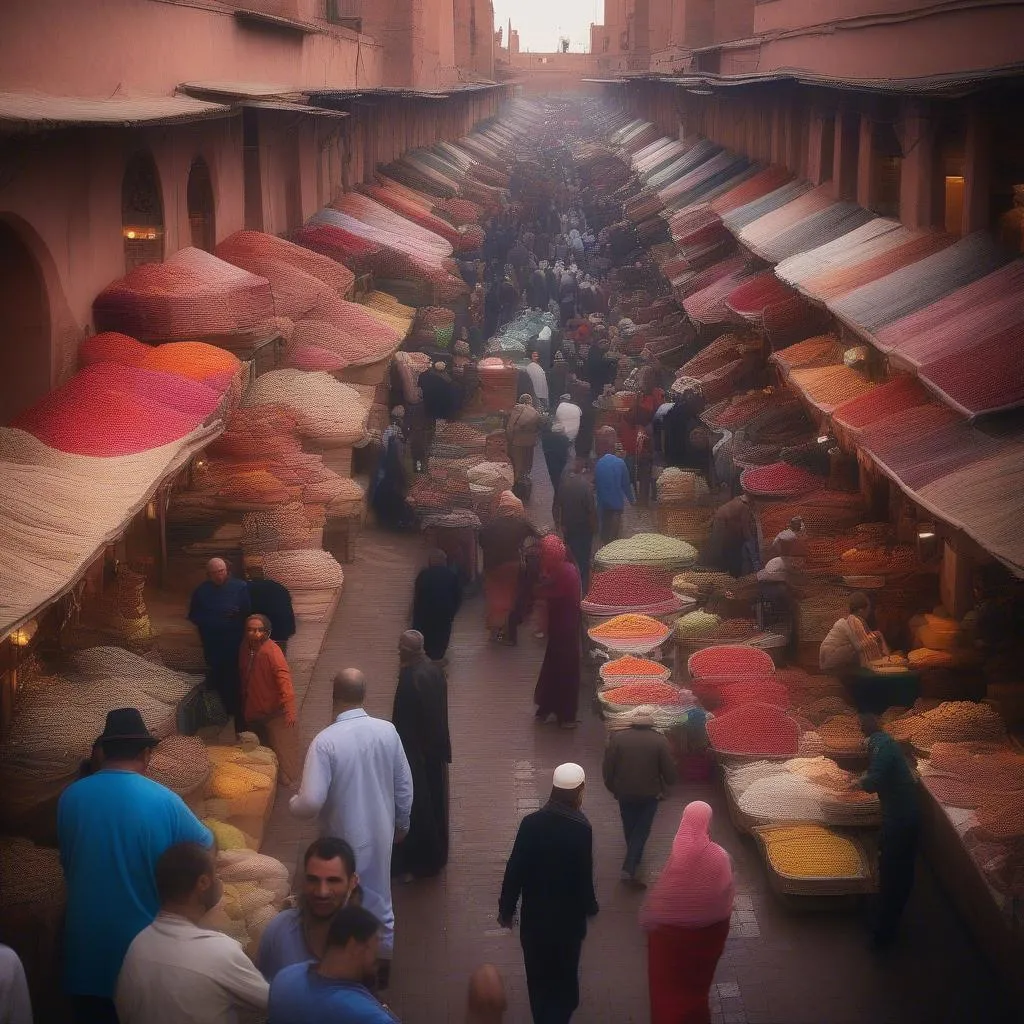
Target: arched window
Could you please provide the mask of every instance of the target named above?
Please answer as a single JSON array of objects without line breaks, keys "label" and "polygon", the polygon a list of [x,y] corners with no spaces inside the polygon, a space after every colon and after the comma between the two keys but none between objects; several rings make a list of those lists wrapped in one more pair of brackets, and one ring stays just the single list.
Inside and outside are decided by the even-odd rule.
[{"label": "arched window", "polygon": [[122,183],[122,231],[124,244],[126,271],[142,264],[162,261],[164,253],[164,213],[157,170],[150,154],[142,152],[135,155],[127,162]]},{"label": "arched window", "polygon": [[49,307],[45,282],[38,262],[20,232],[10,223],[0,220],[0,320],[0,345],[5,370],[0,383],[0,424],[4,424],[45,395],[50,389],[51,347]]},{"label": "arched window", "polygon": [[212,252],[216,241],[214,195],[208,165],[202,157],[197,157],[191,164],[187,185],[187,205],[191,237],[191,245],[197,248]]}]

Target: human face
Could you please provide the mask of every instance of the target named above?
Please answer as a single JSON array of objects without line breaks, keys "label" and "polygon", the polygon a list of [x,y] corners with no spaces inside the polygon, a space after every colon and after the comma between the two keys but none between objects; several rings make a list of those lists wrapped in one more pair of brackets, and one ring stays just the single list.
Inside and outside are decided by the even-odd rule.
[{"label": "human face", "polygon": [[226,582],[229,574],[226,563],[219,559],[210,562],[207,572],[209,580],[218,586]]},{"label": "human face", "polygon": [[302,896],[303,905],[313,918],[329,919],[347,903],[352,891],[358,883],[358,874],[349,875],[340,857],[329,860],[320,859],[314,856],[310,858],[305,868]]},{"label": "human face", "polygon": [[254,617],[247,619],[245,629],[247,642],[254,647],[258,646],[264,642],[268,637],[268,633],[265,624],[259,619]]}]

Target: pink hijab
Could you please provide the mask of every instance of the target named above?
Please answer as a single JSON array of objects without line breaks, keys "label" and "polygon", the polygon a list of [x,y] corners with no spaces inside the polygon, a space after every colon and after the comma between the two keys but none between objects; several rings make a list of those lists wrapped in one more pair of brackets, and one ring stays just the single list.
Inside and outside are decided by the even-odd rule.
[{"label": "pink hijab", "polygon": [[669,859],[640,911],[640,924],[647,931],[658,927],[703,928],[727,919],[731,915],[735,891],[731,862],[725,850],[711,840],[709,830],[713,809],[705,802],[695,801],[688,804],[684,810]]}]

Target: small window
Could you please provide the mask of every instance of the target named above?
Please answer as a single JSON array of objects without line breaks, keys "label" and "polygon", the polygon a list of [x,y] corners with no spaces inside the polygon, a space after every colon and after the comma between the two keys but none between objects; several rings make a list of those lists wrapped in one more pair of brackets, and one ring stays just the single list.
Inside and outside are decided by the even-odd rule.
[{"label": "small window", "polygon": [[126,270],[131,270],[143,264],[161,262],[164,255],[164,217],[158,173],[152,158],[148,153],[138,153],[130,159],[125,169],[122,184],[122,229]]}]

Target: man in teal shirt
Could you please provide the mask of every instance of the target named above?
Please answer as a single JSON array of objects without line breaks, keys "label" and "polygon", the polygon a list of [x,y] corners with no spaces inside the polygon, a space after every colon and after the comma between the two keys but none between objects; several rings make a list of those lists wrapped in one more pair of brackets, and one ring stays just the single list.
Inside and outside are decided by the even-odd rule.
[{"label": "man in teal shirt", "polygon": [[156,739],[149,733],[137,708],[110,710],[99,742],[103,753],[103,768],[71,785],[61,796],[58,807],[58,834],[60,854],[67,885],[63,978],[64,991],[71,997],[76,1024],[117,1024],[113,996],[122,961],[134,937],[155,920],[160,904],[153,873],[158,859],[171,845],[190,841],[211,849],[214,838],[176,794],[144,776]]},{"label": "man in teal shirt", "polygon": [[882,812],[882,827],[880,836],[878,909],[873,929],[872,942],[877,949],[887,946],[895,939],[900,918],[912,890],[919,829],[919,807],[915,778],[897,741],[882,729],[876,716],[869,714],[860,714],[860,723],[866,737],[870,760],[867,772],[850,786],[878,795]]}]

